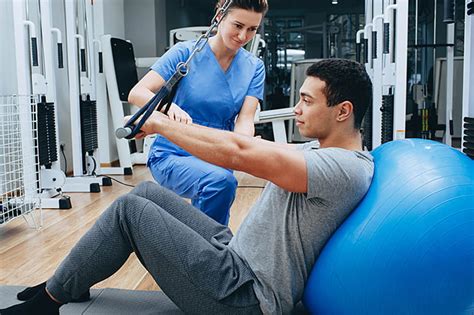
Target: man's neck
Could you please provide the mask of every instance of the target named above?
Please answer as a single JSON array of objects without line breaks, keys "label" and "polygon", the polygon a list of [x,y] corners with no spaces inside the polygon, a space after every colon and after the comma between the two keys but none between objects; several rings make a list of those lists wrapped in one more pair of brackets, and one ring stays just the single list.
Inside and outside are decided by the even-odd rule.
[{"label": "man's neck", "polygon": [[354,151],[363,151],[362,136],[359,131],[354,131],[353,133],[347,134],[339,134],[329,137],[322,139],[318,139],[320,143],[320,148],[336,147]]}]

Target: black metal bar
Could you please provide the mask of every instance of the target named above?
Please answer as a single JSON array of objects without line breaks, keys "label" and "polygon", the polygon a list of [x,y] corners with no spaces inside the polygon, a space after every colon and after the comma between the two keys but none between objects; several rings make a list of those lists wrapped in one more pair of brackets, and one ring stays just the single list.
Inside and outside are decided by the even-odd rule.
[{"label": "black metal bar", "polygon": [[35,67],[39,65],[38,62],[38,52],[37,43],[37,39],[36,37],[32,37],[31,40],[32,58],[32,62]]},{"label": "black metal bar", "polygon": [[414,49],[421,48],[432,48],[449,47],[453,47],[456,45],[452,44],[417,44],[415,45],[408,45],[408,48],[416,48]]},{"label": "black metal bar", "polygon": [[100,52],[98,53],[99,65],[99,73],[103,73],[103,57],[102,52]]},{"label": "black metal bar", "polygon": [[368,45],[368,39],[364,39],[364,63],[368,63],[368,52],[369,54]]},{"label": "black metal bar", "polygon": [[81,49],[80,52],[81,69],[82,72],[85,72],[86,70],[86,62],[85,49]]},{"label": "black metal bar", "polygon": [[377,57],[377,33],[376,31],[372,31],[372,59],[376,59]]},{"label": "black metal bar", "polygon": [[388,23],[384,23],[383,38],[384,36],[383,52],[384,54],[388,54],[390,51],[390,31],[389,33],[390,28],[390,24]]},{"label": "black metal bar", "polygon": [[362,46],[361,48],[361,43],[356,43],[356,61],[360,63],[361,61],[361,52]]},{"label": "black metal bar", "polygon": [[58,53],[58,67],[62,69],[63,67],[64,69],[63,60],[63,54],[62,43],[58,43],[57,45]]},{"label": "black metal bar", "polygon": [[456,1],[454,0],[444,0],[443,7],[444,5],[443,16],[443,23],[450,24],[455,22],[455,13]]}]

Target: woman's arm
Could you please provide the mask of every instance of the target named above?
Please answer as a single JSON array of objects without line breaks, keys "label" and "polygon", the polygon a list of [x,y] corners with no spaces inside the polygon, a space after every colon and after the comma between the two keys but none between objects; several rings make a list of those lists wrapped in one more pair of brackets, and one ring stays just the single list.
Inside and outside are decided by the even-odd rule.
[{"label": "woman's arm", "polygon": [[143,107],[155,94],[158,91],[164,86],[165,82],[162,76],[155,71],[151,70],[132,88],[128,96],[128,102],[133,105],[140,107]]},{"label": "woman's arm", "polygon": [[254,119],[255,115],[258,105],[258,99],[252,96],[246,96],[246,97],[237,118],[234,129],[234,132],[244,135],[250,136],[254,136],[255,132],[254,123]]}]

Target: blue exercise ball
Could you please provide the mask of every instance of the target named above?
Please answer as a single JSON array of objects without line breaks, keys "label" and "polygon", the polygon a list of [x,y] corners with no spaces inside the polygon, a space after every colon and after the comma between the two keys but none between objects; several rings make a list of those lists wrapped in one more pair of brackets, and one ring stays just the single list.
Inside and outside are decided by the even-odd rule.
[{"label": "blue exercise ball", "polygon": [[337,230],[324,247],[309,277],[303,299],[306,309],[313,314],[473,314],[474,310],[474,161],[451,147],[430,140],[410,139],[386,143],[373,151],[375,166],[374,178],[367,194],[355,210]]}]

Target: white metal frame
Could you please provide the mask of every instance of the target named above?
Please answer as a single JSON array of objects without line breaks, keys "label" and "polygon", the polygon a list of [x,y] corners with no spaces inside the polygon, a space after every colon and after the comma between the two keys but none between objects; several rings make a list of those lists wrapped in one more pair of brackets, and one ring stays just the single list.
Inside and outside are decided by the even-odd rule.
[{"label": "white metal frame", "polygon": [[100,191],[99,185],[103,185],[103,179],[92,176],[84,176],[83,170],[82,159],[81,125],[80,122],[80,97],[81,93],[93,93],[92,85],[86,76],[80,75],[79,70],[78,57],[79,53],[77,40],[79,39],[79,44],[81,48],[85,44],[81,35],[76,33],[76,17],[77,13],[75,9],[75,5],[76,1],[72,0],[65,0],[66,29],[68,64],[69,94],[70,106],[71,130],[73,161],[73,177],[67,177],[64,192],[96,192]]},{"label": "white metal frame", "polygon": [[454,90],[454,54],[455,46],[454,48],[455,38],[455,23],[447,24],[447,44],[453,44],[453,46],[446,47],[447,54],[446,57],[447,77],[446,82],[446,104],[445,113],[446,120],[444,137],[443,142],[451,147],[452,143],[451,125],[453,122],[453,112]]},{"label": "white metal frame", "polygon": [[[25,43],[27,38],[36,37],[36,32],[35,25],[30,21],[26,21],[26,2],[23,0],[12,1],[13,9],[13,16],[16,60],[17,66],[17,91],[20,98],[29,98],[32,92],[32,85],[29,79],[32,75],[29,65],[31,58],[30,51]],[[22,172],[21,176],[23,180],[24,190],[24,197],[28,200],[32,200],[36,198],[37,194],[36,190],[37,181],[36,158],[34,142],[34,134],[31,108],[19,112],[19,122],[22,127],[19,133],[21,140]],[[29,106],[31,100],[25,105]],[[25,126],[32,126],[26,129]],[[30,35],[28,36],[27,27]]]},{"label": "white metal frame", "polygon": [[[389,4],[384,9],[384,21],[390,23],[390,43],[389,54],[383,57],[384,63],[382,78],[383,85],[382,90],[383,94],[387,95],[390,89],[394,89],[394,107],[393,138],[395,140],[405,138],[406,130],[406,100],[407,84],[406,80],[407,72],[408,27],[408,0],[398,0],[396,4]],[[394,15],[396,15],[396,36],[394,36]],[[392,56],[395,52],[396,60],[392,63]]]},{"label": "white metal frame", "polygon": [[[463,85],[463,117],[474,117],[474,90],[471,85],[473,81],[474,73],[474,63],[470,61],[473,59],[474,53],[474,15],[467,15],[467,4],[473,1],[470,0],[465,0],[465,19],[464,42],[464,62]],[[460,148],[465,149],[463,140]],[[463,121],[463,135],[465,130]]]},{"label": "white metal frame", "polygon": [[[15,49],[17,60],[17,85],[18,95],[26,96],[31,94],[29,78],[31,74],[29,66],[30,62],[30,56],[28,47],[24,44],[27,37],[26,27],[29,28],[31,37],[36,37],[36,32],[34,26],[30,21],[26,21],[26,4],[24,0],[13,1],[14,26],[15,40]],[[28,163],[28,156],[34,156],[34,150],[30,143],[32,142],[30,129],[24,128],[21,135],[24,142],[24,148],[23,152],[25,157],[24,162],[24,178],[26,183],[34,183],[35,181],[34,175],[36,170],[34,169],[35,165],[34,163]],[[26,125],[31,126],[31,116],[23,114],[20,117]],[[30,185],[25,186],[27,196],[34,193],[35,188]]]},{"label": "white metal frame", "polygon": [[[125,113],[124,115],[123,103],[120,97],[113,59],[111,43],[112,35],[103,35],[101,38],[101,42],[103,54],[103,60],[104,72],[106,80],[107,91],[110,104],[110,113],[111,113],[114,130],[120,127],[123,127]],[[130,153],[129,141],[126,139],[119,139],[115,137],[121,170],[131,169],[136,164],[146,164],[149,150],[156,136],[147,136],[144,141],[142,152]],[[146,58],[151,62],[154,58]]]},{"label": "white metal frame", "polygon": [[[32,95],[9,95],[0,97],[0,225],[20,217],[24,218],[27,223],[36,228],[41,227],[42,223],[41,199],[38,190],[40,178],[37,169],[39,165],[39,160],[36,154],[38,139],[36,100]],[[39,209],[39,222],[36,218],[34,210]]]},{"label": "white metal frame", "polygon": [[[26,1],[23,0],[13,1],[14,19],[15,45],[17,72],[17,90],[19,95],[28,95],[32,94],[37,95],[45,95],[50,102],[54,102],[56,111],[56,95],[54,77],[53,58],[51,52],[51,47],[52,43],[51,34],[56,33],[58,42],[61,42],[61,34],[58,29],[52,28],[51,24],[50,7],[49,0],[41,0],[39,4],[42,12],[41,21],[41,34],[43,51],[41,55],[44,56],[44,67],[46,78],[41,72],[38,66],[32,66],[30,59],[30,53],[27,46],[23,41],[27,36],[26,25],[32,38],[37,36],[36,26],[30,21],[26,21]],[[61,170],[59,162],[53,162],[51,169],[41,168],[40,173],[42,194],[41,199],[43,208],[69,208],[70,201],[63,202],[66,197],[54,198],[58,196],[58,190],[62,190],[65,182],[65,175]],[[59,152],[58,141],[56,136],[56,146],[57,152]],[[55,115],[55,123],[58,127],[57,115]],[[41,57],[38,51],[38,58]]]},{"label": "white metal frame", "polygon": [[[382,114],[380,110],[382,106],[383,86],[383,62],[384,58],[383,51],[383,25],[384,21],[383,8],[383,3],[380,1],[374,1],[374,16],[372,19],[372,29],[376,34],[376,52],[377,50],[376,59],[373,55],[373,71],[372,73],[373,77],[372,81],[373,85],[373,96],[372,119],[372,148],[375,148],[381,145],[381,128]],[[371,44],[373,47],[374,43]]]},{"label": "white metal frame", "polygon": [[[359,30],[356,35],[356,43],[359,44],[361,35],[367,40],[367,44],[364,48],[368,57],[365,67],[373,84],[372,134],[372,148],[374,149],[381,144],[382,139],[381,130],[382,115],[381,111],[383,95],[388,95],[392,88],[394,91],[394,106],[393,139],[404,139],[406,131],[406,85],[407,65],[408,25],[408,0],[400,0],[395,4],[390,4],[391,0],[366,0],[365,4],[366,24],[363,29]],[[389,23],[390,27],[390,45],[389,54],[383,54],[383,23]],[[372,32],[376,31],[377,41],[377,58],[373,58],[372,53],[372,47],[375,43],[372,40]],[[394,14],[396,14],[396,36],[394,36]],[[395,53],[396,58],[395,62],[392,62],[392,55]]]}]

